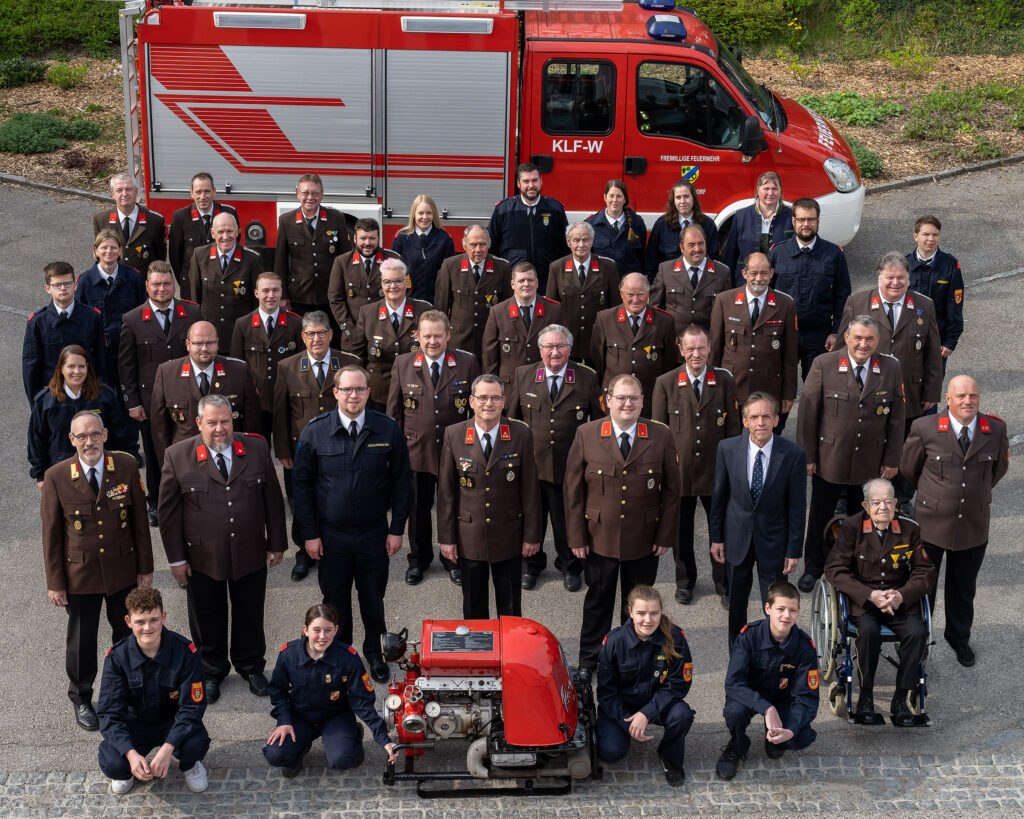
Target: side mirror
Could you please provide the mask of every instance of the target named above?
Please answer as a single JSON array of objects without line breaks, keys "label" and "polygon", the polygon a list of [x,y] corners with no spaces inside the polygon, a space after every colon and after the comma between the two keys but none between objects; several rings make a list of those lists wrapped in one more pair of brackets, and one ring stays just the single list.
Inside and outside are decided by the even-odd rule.
[{"label": "side mirror", "polygon": [[757,115],[752,115],[743,122],[741,144],[740,148],[743,155],[748,156],[752,156],[767,149],[767,145],[764,138],[761,122]]}]

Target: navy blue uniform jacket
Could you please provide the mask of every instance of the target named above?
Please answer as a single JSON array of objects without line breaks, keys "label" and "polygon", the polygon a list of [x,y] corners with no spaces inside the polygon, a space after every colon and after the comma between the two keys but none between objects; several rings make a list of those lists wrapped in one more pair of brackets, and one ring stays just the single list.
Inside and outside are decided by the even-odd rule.
[{"label": "navy blue uniform jacket", "polygon": [[[761,251],[762,218],[754,203],[734,214],[731,227],[722,254],[722,262],[732,270],[734,288],[744,286],[745,280],[742,275],[743,261],[751,252]],[[794,232],[792,211],[788,206],[782,205],[771,219],[769,230],[769,243],[764,252],[790,238]]]},{"label": "navy blue uniform jacket", "polygon": [[[661,263],[680,257],[680,235],[678,218],[676,218],[674,225],[666,221],[663,214],[655,222],[650,232],[646,247],[646,272],[649,279],[653,280]],[[713,219],[704,213],[700,223],[706,238],[706,254],[712,261],[719,258],[720,248],[718,230]]]},{"label": "navy blue uniform jacket", "polygon": [[52,301],[29,317],[24,335],[22,361],[24,386],[28,400],[32,402],[37,393],[48,384],[55,371],[60,352],[65,346],[76,344],[84,347],[98,376],[109,383],[116,383],[103,369],[107,360],[101,315],[99,311],[76,300],[68,319],[61,319]]},{"label": "navy blue uniform jacket", "polygon": [[392,250],[400,255],[407,268],[408,275],[412,285],[411,298],[433,303],[438,272],[444,260],[455,254],[454,242],[444,229],[433,227],[428,234],[420,235],[414,232],[408,234],[399,232],[395,235],[392,245]]},{"label": "navy blue uniform jacket", "polygon": [[927,295],[934,303],[941,345],[954,350],[963,330],[963,311],[964,283],[958,259],[938,248],[930,263],[920,261],[914,251],[906,255],[907,261],[910,267],[910,280],[909,289]]},{"label": "navy blue uniform jacket", "polygon": [[800,336],[825,336],[838,332],[844,307],[851,292],[851,283],[846,258],[839,246],[822,239],[819,235],[809,253],[802,253],[796,238],[791,238],[773,247],[769,253],[769,260],[774,273],[770,286],[791,296],[796,303]]},{"label": "navy blue uniform jacket", "polygon": [[[539,280],[539,293],[545,293],[549,267],[552,262],[568,253],[565,235],[567,220],[562,204],[556,200],[542,195],[534,206],[535,214],[531,224],[527,207],[517,194],[500,202],[495,206],[488,227],[492,242],[491,253],[507,260],[511,268],[520,262],[529,261],[535,266]],[[431,294],[423,298],[432,299]]]},{"label": "navy blue uniform jacket", "polygon": [[[146,300],[147,295],[143,278],[133,267],[118,263],[116,274],[110,286],[103,284],[98,265],[94,265],[79,276],[76,289],[76,298],[82,303],[99,310],[102,320],[109,361],[107,376],[116,375],[116,365],[123,315],[130,310],[142,304]],[[113,379],[108,382],[113,384],[117,381]]]},{"label": "navy blue uniform jacket", "polygon": [[[605,210],[600,211],[587,218],[587,222],[594,228],[595,235],[592,253],[596,255],[603,255],[616,261],[619,279],[631,272],[645,272],[644,256],[647,240],[647,228],[641,216],[627,206],[623,213],[623,217],[630,217],[631,222],[624,221],[622,227],[616,232],[608,221]],[[630,223],[636,239],[629,241]]]}]

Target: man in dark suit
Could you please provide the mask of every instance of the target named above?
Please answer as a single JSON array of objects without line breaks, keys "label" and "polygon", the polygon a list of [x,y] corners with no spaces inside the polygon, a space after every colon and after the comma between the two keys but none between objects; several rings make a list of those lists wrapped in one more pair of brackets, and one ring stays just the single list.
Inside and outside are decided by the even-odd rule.
[{"label": "man in dark suit", "polygon": [[773,582],[784,580],[797,566],[802,550],[806,509],[806,463],[803,449],[772,432],[778,422],[779,406],[776,397],[755,391],[747,399],[742,408],[743,422],[750,435],[725,439],[719,444],[712,495],[711,526],[712,558],[727,565],[729,596],[729,647],[747,622],[747,606],[756,562],[762,607],[766,604],[768,588]]},{"label": "man in dark suit", "polygon": [[125,244],[121,260],[144,276],[148,267],[153,261],[165,259],[165,233],[164,216],[137,203],[138,189],[131,175],[127,173],[120,173],[113,176],[110,181],[111,194],[116,209],[106,209],[93,215],[94,234],[105,228],[121,230]]},{"label": "man in dark suit", "polygon": [[189,266],[195,249],[213,242],[212,226],[213,218],[224,211],[238,217],[234,207],[215,201],[216,191],[211,173],[203,171],[193,175],[189,192],[194,204],[174,211],[168,233],[168,259],[180,289],[181,298],[190,298],[188,279]]}]

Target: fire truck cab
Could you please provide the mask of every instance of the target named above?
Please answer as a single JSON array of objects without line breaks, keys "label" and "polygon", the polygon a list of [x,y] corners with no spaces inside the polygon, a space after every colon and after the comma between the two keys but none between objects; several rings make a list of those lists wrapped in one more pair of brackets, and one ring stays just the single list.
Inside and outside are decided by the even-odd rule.
[{"label": "fire truck cab", "polygon": [[351,0],[190,0],[130,0],[121,15],[129,167],[150,205],[166,213],[189,203],[190,177],[200,169],[213,173],[221,198],[237,207],[247,245],[273,249],[278,215],[297,206],[293,191],[299,174],[314,172],[324,179],[325,205],[344,211],[349,221],[370,216],[382,222],[385,242],[406,222],[413,197],[424,192],[436,199],[446,227],[458,241],[466,224],[487,221],[496,202],[514,193],[516,164],[532,160],[544,173],[544,193],[561,200],[572,222],[600,210],[604,182],[619,177],[628,183],[633,207],[651,225],[664,208],[668,187],[683,178],[697,186],[703,208],[725,230],[734,213],[751,203],[757,175],[771,169],[782,176],[787,201],[810,195],[822,205],[821,235],[843,245],[859,230],[864,192],[848,143],[821,116],[757,84],[693,11],[662,0],[615,2],[572,0],[376,0],[372,9]]}]

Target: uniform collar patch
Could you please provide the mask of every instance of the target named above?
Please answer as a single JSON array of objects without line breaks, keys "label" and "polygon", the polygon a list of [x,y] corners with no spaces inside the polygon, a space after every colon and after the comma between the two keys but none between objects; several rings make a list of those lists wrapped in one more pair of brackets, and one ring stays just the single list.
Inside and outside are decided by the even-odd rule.
[{"label": "uniform collar patch", "polygon": [[205,444],[199,444],[196,449],[196,458],[197,462],[202,462],[208,460],[208,452],[207,448]]},{"label": "uniform collar patch", "polygon": [[235,455],[242,456],[246,454],[244,446],[241,441],[233,441],[233,451]]}]

